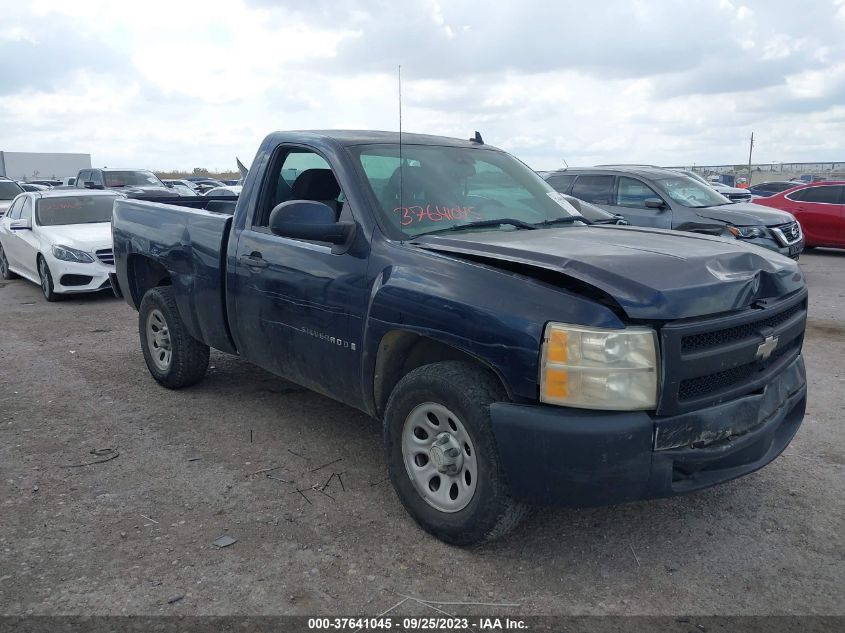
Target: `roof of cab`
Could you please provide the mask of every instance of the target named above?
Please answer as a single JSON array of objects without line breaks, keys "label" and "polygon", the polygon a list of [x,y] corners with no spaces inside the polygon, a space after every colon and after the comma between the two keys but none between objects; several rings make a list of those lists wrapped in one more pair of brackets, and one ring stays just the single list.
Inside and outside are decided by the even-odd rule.
[{"label": "roof of cab", "polygon": [[[270,136],[274,142],[318,141],[333,141],[343,146],[350,146],[372,144],[399,144],[399,132],[362,130],[302,130],[300,131],[281,131],[272,133]],[[480,144],[473,141],[441,136],[407,133],[403,132],[401,136],[402,144],[442,146],[474,148],[499,149],[485,144]]]}]

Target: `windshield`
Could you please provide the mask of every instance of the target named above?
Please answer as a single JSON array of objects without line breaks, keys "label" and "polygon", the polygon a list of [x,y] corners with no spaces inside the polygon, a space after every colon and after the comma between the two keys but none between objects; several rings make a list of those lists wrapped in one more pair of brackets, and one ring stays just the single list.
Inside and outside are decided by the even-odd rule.
[{"label": "windshield", "polygon": [[477,222],[486,224],[476,230],[516,230],[514,223],[497,225],[492,223],[499,219],[534,225],[563,218],[569,220],[580,217],[576,209],[534,172],[511,156],[502,152],[483,149],[424,145],[402,145],[402,166],[400,170],[400,148],[396,143],[350,147],[359,162],[369,185],[380,206],[380,224],[396,235],[407,238]]},{"label": "windshield", "polygon": [[152,172],[132,170],[133,171],[109,171],[103,172],[105,186],[111,188],[129,186],[158,186],[163,187],[163,184]]},{"label": "windshield", "polygon": [[43,198],[37,201],[35,209],[37,224],[41,226],[50,226],[107,222],[111,222],[113,202],[117,196],[101,195],[97,196],[76,196]]},{"label": "windshield", "polygon": [[683,176],[678,176],[657,180],[665,193],[673,200],[684,206],[694,208],[731,204],[731,201],[708,186],[700,183],[696,180]]},{"label": "windshield", "polygon": [[11,200],[24,191],[16,183],[8,181],[0,181],[0,200]]}]

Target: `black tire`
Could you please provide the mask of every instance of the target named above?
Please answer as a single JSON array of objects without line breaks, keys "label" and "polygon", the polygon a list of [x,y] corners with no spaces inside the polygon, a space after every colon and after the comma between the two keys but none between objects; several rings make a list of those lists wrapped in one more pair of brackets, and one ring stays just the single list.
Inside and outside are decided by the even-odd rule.
[{"label": "black tire", "polygon": [[0,244],[0,277],[4,280],[12,280],[17,278],[18,276],[9,269],[9,265],[2,244]]},{"label": "black tire", "polygon": [[[470,363],[455,360],[427,365],[414,370],[402,378],[391,393],[384,416],[384,441],[389,477],[404,507],[422,528],[441,540],[454,545],[466,546],[496,540],[514,529],[527,514],[528,508],[511,497],[506,476],[501,466],[490,419],[490,403],[506,400],[506,395],[498,379],[490,372]],[[412,411],[426,403],[441,405],[456,415],[471,438],[476,457],[477,473],[474,493],[468,505],[456,511],[447,512],[436,509],[420,495],[406,468],[402,446],[403,428]]]},{"label": "black tire", "polygon": [[[206,373],[209,361],[209,347],[187,334],[185,327],[178,312],[172,287],[168,286],[160,286],[147,291],[142,300],[139,311],[139,333],[142,349],[147,366],[154,379],[162,385],[171,389],[178,389],[192,385],[202,380]],[[164,347],[155,344],[159,339],[148,336],[148,322],[151,318],[158,323],[164,322],[165,327],[158,330],[166,337],[166,349],[163,357],[154,358],[153,349],[158,357]]]},{"label": "black tire", "polygon": [[45,299],[49,302],[53,302],[58,301],[60,297],[54,290],[54,285],[51,273],[45,259],[40,254],[37,259],[37,263],[41,288]]}]

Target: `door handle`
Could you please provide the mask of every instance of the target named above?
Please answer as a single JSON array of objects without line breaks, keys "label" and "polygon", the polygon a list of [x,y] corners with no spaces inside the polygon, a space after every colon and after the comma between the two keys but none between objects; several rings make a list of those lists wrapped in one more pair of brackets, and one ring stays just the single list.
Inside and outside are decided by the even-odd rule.
[{"label": "door handle", "polygon": [[239,262],[249,267],[254,268],[265,268],[270,264],[265,260],[263,259],[260,253],[255,252],[248,255],[244,255],[239,258]]}]

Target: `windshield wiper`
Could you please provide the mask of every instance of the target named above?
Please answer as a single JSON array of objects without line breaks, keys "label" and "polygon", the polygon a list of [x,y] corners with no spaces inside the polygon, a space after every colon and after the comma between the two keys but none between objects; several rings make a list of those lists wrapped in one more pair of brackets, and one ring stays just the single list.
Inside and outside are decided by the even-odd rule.
[{"label": "windshield wiper", "polygon": [[570,224],[579,221],[589,224],[592,223],[582,216],[562,216],[564,217],[555,218],[539,222],[534,224],[535,227],[542,227],[551,226],[559,224]]},{"label": "windshield wiper", "polygon": [[475,228],[492,227],[504,225],[510,225],[517,228],[533,230],[538,228],[535,224],[529,223],[521,220],[509,218],[496,219],[475,221],[434,230],[419,234],[418,237],[440,233],[464,230]]}]

